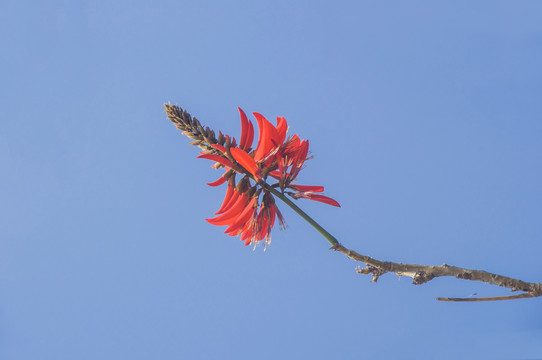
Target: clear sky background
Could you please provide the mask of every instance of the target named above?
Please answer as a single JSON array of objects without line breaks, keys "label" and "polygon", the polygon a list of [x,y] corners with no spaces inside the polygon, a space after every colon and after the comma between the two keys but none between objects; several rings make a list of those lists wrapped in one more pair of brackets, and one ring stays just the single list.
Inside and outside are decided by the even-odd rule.
[{"label": "clear sky background", "polygon": [[354,271],[357,263],[329,250],[328,242],[286,206],[280,205],[289,225],[286,231],[274,230],[271,248],[254,250],[205,222],[221,204],[225,189],[205,186],[219,176],[166,118],[161,105],[166,101],[186,108],[210,128],[238,136],[240,127],[236,106],[268,116],[285,115],[291,131],[310,141],[313,158],[299,177],[300,183],[326,186],[326,194],[340,201],[341,209],[305,200],[297,203],[348,247],[383,260],[478,268],[535,282],[542,281],[542,1],[389,1],[4,1],[0,2],[1,79],[0,174],[0,358],[5,360],[60,359],[536,359],[542,358],[542,299],[487,303],[440,303],[434,297],[496,296],[509,294],[508,290],[456,279],[438,279],[422,286],[411,285],[409,279],[387,274],[376,285]]}]

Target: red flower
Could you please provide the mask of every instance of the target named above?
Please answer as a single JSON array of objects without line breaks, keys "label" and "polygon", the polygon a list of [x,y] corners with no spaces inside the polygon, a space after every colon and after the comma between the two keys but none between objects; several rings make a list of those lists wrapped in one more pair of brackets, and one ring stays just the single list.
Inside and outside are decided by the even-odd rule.
[{"label": "red flower", "polygon": [[[254,135],[253,124],[239,107],[241,120],[241,136],[238,146],[234,138],[220,134],[218,144],[209,144],[213,151],[202,152],[198,157],[215,161],[214,167],[223,167],[227,170],[220,178],[207,185],[218,186],[228,181],[227,191],[223,202],[215,217],[206,220],[213,225],[228,226],[224,232],[232,236],[239,236],[246,245],[259,243],[264,239],[266,244],[270,244],[271,232],[277,216],[280,224],[284,227],[284,219],[276,205],[274,197],[265,187],[269,176],[279,181],[272,185],[295,199],[303,198],[317,201],[336,206],[340,206],[338,202],[319,193],[325,189],[321,186],[298,185],[293,183],[307,160],[309,143],[305,140],[301,140],[296,134],[287,138],[287,123],[284,117],[277,117],[277,125],[275,126],[259,113],[253,113],[258,123],[259,136],[256,148],[252,150]],[[236,173],[245,175],[236,185],[235,178]]]}]

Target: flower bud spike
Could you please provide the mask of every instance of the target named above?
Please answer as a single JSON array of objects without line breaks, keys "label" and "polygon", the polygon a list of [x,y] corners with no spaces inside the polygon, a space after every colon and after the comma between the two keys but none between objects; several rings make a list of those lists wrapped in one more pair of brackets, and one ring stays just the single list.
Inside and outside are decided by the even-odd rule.
[{"label": "flower bud spike", "polygon": [[225,144],[226,139],[224,135],[223,135],[221,131],[219,131],[218,144],[223,145]]}]

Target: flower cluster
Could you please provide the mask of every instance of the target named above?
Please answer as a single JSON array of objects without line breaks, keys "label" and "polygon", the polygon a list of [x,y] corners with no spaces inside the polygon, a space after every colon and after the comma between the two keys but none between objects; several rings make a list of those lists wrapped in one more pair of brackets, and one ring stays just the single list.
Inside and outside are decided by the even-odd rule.
[{"label": "flower cluster", "polygon": [[[214,161],[213,168],[225,168],[224,174],[208,186],[219,186],[227,182],[226,195],[215,217],[205,220],[214,225],[227,226],[225,233],[231,236],[239,235],[245,245],[256,244],[263,242],[267,245],[271,240],[271,231],[277,217],[279,222],[284,228],[284,219],[275,202],[271,189],[279,190],[295,199],[304,198],[340,207],[338,202],[319,193],[325,189],[321,186],[297,185],[295,181],[306,160],[308,160],[309,144],[307,140],[302,140],[296,135],[287,137],[288,126],[284,117],[277,117],[276,127],[259,113],[252,113],[257,121],[259,136],[256,147],[252,149],[255,131],[252,121],[248,119],[244,111],[239,108],[241,123],[241,135],[238,143],[235,138],[219,133],[218,139],[209,128],[204,129],[196,118],[192,119],[189,114],[177,107],[166,105],[166,111],[169,117],[184,134],[195,140],[192,144],[200,146],[203,150],[198,157]],[[243,177],[236,183],[236,175]],[[276,180],[275,184],[269,184],[268,180]]]}]

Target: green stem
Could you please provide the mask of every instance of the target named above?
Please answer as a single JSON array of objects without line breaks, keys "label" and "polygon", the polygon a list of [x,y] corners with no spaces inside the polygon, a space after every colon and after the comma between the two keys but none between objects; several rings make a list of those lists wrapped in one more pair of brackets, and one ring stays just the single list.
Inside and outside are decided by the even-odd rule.
[{"label": "green stem", "polygon": [[334,246],[339,245],[339,243],[335,237],[334,237],[322,227],[308,215],[289,199],[285,195],[269,185],[265,184],[264,186],[266,190],[271,192],[274,195],[282,200],[311,225],[326,238],[326,240]]}]

